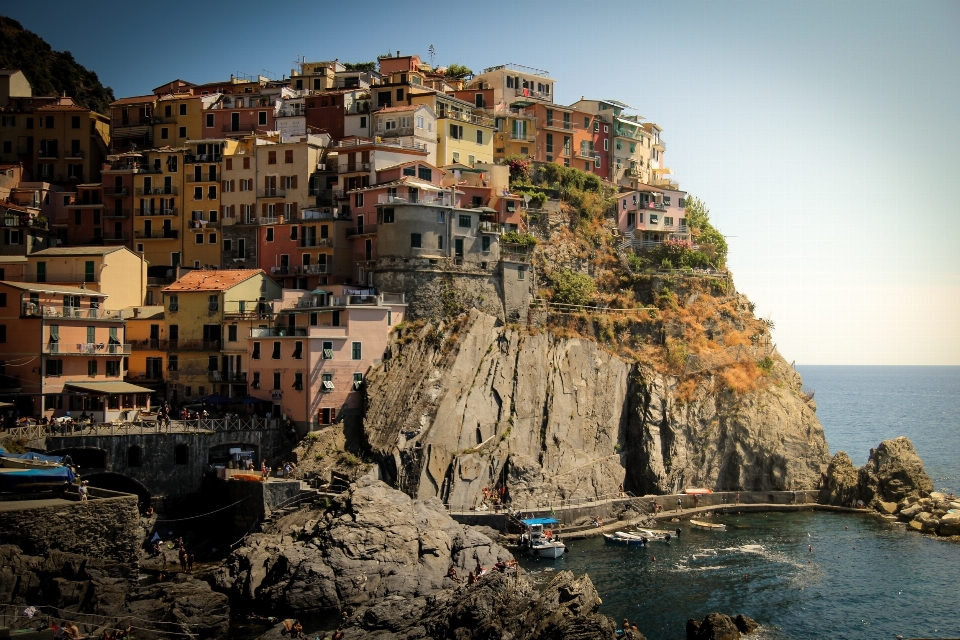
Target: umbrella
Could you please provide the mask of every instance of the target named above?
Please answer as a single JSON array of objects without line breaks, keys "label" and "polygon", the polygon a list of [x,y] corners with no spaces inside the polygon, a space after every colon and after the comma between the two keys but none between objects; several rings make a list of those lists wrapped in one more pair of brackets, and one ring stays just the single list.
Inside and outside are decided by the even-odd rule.
[{"label": "umbrella", "polygon": [[6,402],[0,402],[0,407],[4,407],[2,408],[8,407],[12,407],[16,406],[12,403]]},{"label": "umbrella", "polygon": [[248,395],[238,400],[233,401],[244,404],[255,404],[263,402],[267,402],[267,401],[259,398],[253,397]]},{"label": "umbrella", "polygon": [[232,402],[232,399],[222,395],[214,394],[201,399],[200,402],[203,404],[223,404]]}]

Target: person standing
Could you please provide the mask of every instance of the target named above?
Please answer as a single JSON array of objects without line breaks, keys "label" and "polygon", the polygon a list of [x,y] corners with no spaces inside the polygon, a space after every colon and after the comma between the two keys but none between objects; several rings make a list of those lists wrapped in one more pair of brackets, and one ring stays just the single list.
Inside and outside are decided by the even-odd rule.
[{"label": "person standing", "polygon": [[681,497],[678,496],[677,499],[676,504],[677,502],[677,512],[680,512],[681,510],[682,505],[682,501]]},{"label": "person standing", "polygon": [[78,488],[78,492],[81,502],[84,502],[88,500],[88,489],[87,484],[88,486],[89,481],[83,480]]}]

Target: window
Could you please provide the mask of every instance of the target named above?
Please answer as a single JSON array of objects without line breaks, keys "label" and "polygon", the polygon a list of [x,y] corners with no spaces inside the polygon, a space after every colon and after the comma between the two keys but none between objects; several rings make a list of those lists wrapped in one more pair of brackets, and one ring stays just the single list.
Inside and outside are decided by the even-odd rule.
[{"label": "window", "polygon": [[[594,159],[595,161],[595,167],[600,169],[601,165],[601,158],[598,154]],[[589,163],[587,163],[588,169],[589,167]]]},{"label": "window", "polygon": [[45,375],[49,377],[52,376],[58,376],[62,375],[63,365],[63,360],[47,360],[45,364]]},{"label": "window", "polygon": [[333,377],[331,373],[323,373],[321,377],[322,384],[320,389],[323,391],[334,391]]},{"label": "window", "polygon": [[196,200],[201,200],[203,197],[203,190],[202,186],[197,186],[195,187],[194,188],[194,192],[193,199]]},{"label": "window", "polygon": [[422,248],[422,237],[420,233],[411,233],[411,248]]},{"label": "window", "polygon": [[546,133],[546,153],[553,153],[553,133]]},{"label": "window", "polygon": [[449,127],[450,134],[449,134],[452,139],[463,139],[463,129],[462,125],[450,124]]},{"label": "window", "polygon": [[208,364],[207,371],[217,371],[218,367],[218,357],[215,355],[209,355],[208,358]]},{"label": "window", "polygon": [[186,138],[187,136],[187,128],[183,126],[182,126],[178,128],[178,137],[181,138]]},{"label": "window", "polygon": [[482,236],[482,252],[489,252],[490,249],[491,239],[489,236]]},{"label": "window", "polygon": [[352,360],[358,360],[362,359],[362,342],[352,342]]},{"label": "window", "polygon": [[257,360],[261,358],[260,351],[260,342],[254,342],[252,350],[251,358]]},{"label": "window", "polygon": [[7,294],[5,293],[0,293],[0,307],[6,307],[7,305]]},{"label": "window", "polygon": [[187,115],[187,105],[186,103],[183,103],[179,104],[179,115]]},{"label": "window", "polygon": [[162,129],[161,127],[160,138],[163,139],[169,139],[169,134],[168,129],[167,127],[163,127]]},{"label": "window", "polygon": [[416,116],[415,120],[416,126],[416,128],[421,129],[425,128],[424,127],[424,117],[422,116]]},{"label": "window", "polygon": [[294,379],[293,388],[298,391],[303,391],[303,374],[300,372],[295,372]]},{"label": "window", "polygon": [[281,390],[281,372],[273,372],[273,390]]},{"label": "window", "polygon": [[228,326],[228,342],[236,342],[238,339],[238,326],[234,324]]},{"label": "window", "polygon": [[359,372],[355,372],[353,375],[353,386],[354,390],[358,390],[362,387],[363,381],[363,374]]},{"label": "window", "polygon": [[[205,119],[205,125],[208,129],[214,127],[214,122],[215,118],[214,114],[206,114]],[[228,163],[229,165],[229,160]]]},{"label": "window", "polygon": [[462,228],[471,228],[471,216],[468,214],[459,214],[458,219],[458,226]]},{"label": "window", "polygon": [[272,359],[277,360],[281,359],[281,341],[274,341],[273,346]]},{"label": "window", "polygon": [[114,361],[106,361],[106,377],[120,377],[121,362],[118,360]]},{"label": "window", "polygon": [[208,188],[208,199],[214,200],[217,199],[217,187],[214,185],[210,185]]},{"label": "window", "polygon": [[267,111],[259,111],[258,114],[258,125],[263,126],[267,125]]},{"label": "window", "polygon": [[363,207],[364,199],[364,194],[361,192],[355,194],[354,203],[356,208]]},{"label": "window", "polygon": [[98,364],[96,360],[88,360],[88,377],[97,377]]},{"label": "window", "polygon": [[285,160],[283,161],[288,164],[289,164],[294,162],[293,155],[293,150],[291,149],[287,149],[289,150],[285,150],[284,155]]},{"label": "window", "polygon": [[188,445],[184,444],[177,444],[174,449],[174,465],[187,465],[189,460],[189,452]]},{"label": "window", "polygon": [[76,129],[80,129],[81,127],[81,121],[80,116],[72,116],[71,119],[71,128]]},{"label": "window", "polygon": [[477,144],[484,144],[483,135],[483,131],[481,130],[477,130],[476,133],[476,140]]},{"label": "window", "polygon": [[219,307],[219,299],[218,294],[208,295],[208,311],[218,311]]},{"label": "window", "polygon": [[396,91],[396,95],[397,101],[401,101],[405,98],[403,98],[404,94],[404,90],[402,88],[398,88]]},{"label": "window", "polygon": [[266,234],[265,241],[268,242],[273,242],[274,238],[274,231],[273,227],[268,227],[266,230]]},{"label": "window", "polygon": [[243,169],[250,169],[250,163],[251,159],[248,157],[244,157],[243,160]]},{"label": "window", "polygon": [[296,341],[294,350],[293,355],[293,359],[303,359],[303,341]]},{"label": "window", "polygon": [[526,267],[520,266],[517,270],[518,280],[525,280],[526,271]]},{"label": "window", "polygon": [[260,372],[256,371],[258,372],[253,372],[252,376],[251,387],[254,389],[260,389]]},{"label": "window", "polygon": [[168,365],[167,367],[168,371],[178,371],[178,355],[168,355]]},{"label": "window", "polygon": [[393,207],[389,208],[382,208],[380,215],[380,222],[386,224],[395,222],[395,211]]},{"label": "window", "polygon": [[0,325],[0,343],[6,343],[6,325],[4,324],[5,325]]},{"label": "window", "polygon": [[268,151],[268,164],[277,164],[277,156],[276,151]]},{"label": "window", "polygon": [[204,242],[204,237],[202,233],[197,233],[199,234],[195,234],[195,244],[202,245]]}]

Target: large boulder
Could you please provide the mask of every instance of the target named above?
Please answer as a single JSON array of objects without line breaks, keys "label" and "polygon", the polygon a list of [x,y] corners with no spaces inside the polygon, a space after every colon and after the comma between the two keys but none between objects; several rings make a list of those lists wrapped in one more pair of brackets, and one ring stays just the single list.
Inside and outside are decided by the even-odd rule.
[{"label": "large boulder", "polygon": [[478,563],[489,568],[498,561],[511,559],[510,553],[484,535],[451,519],[438,499],[416,500],[370,477],[363,477],[324,512],[305,509],[280,520],[274,531],[247,536],[243,546],[236,550],[216,576],[217,585],[239,600],[260,606],[264,610],[296,613],[321,609],[334,610],[368,604],[375,600],[397,596],[406,599],[428,595],[455,584],[446,574],[453,564],[462,580]]},{"label": "large boulder", "polygon": [[455,638],[459,640],[478,640],[490,638],[523,638],[529,640],[605,640],[615,637],[615,624],[597,611],[602,603],[587,575],[576,579],[571,572],[560,572],[546,588],[540,591],[522,576],[512,572],[506,574],[497,572],[483,576],[477,584],[447,589],[430,596],[411,599],[388,598],[358,609],[348,621],[345,630],[345,640],[378,639],[414,640],[424,638]]},{"label": "large boulder", "polygon": [[719,613],[711,613],[698,623],[693,619],[687,621],[686,634],[687,640],[740,640],[741,632],[733,618]]},{"label": "large boulder", "polygon": [[905,498],[918,498],[930,494],[935,486],[924,470],[922,462],[909,439],[905,437],[899,437],[891,440],[884,440],[877,448],[872,450],[868,462],[858,471],[858,488],[861,499],[870,506],[878,507],[880,502],[898,502]]},{"label": "large boulder", "polygon": [[834,455],[828,466],[822,482],[818,501],[824,504],[847,506],[859,498],[858,489],[858,474],[847,452],[840,451]]}]

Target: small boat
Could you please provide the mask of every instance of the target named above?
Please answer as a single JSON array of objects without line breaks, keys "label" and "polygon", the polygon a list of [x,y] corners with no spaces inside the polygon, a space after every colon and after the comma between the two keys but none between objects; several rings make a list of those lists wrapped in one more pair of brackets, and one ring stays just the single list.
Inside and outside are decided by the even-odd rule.
[{"label": "small boat", "polygon": [[712,493],[712,490],[708,488],[686,488],[683,493],[687,495],[707,495]]},{"label": "small boat", "polygon": [[619,531],[611,534],[607,533],[603,534],[606,542],[616,544],[635,545],[644,546],[648,541],[648,539],[641,535],[632,534],[627,532]]},{"label": "small boat", "polygon": [[690,524],[694,527],[698,529],[706,530],[711,531],[726,531],[726,525],[721,523],[712,523],[706,522],[699,520],[690,520]]},{"label": "small boat", "polygon": [[552,518],[531,518],[520,521],[527,530],[521,536],[521,546],[529,549],[531,554],[539,557],[558,558],[562,556],[566,549],[565,544],[559,540],[559,534],[554,534],[552,529],[545,529],[545,527],[559,525],[559,521]]},{"label": "small boat", "polygon": [[635,534],[646,538],[648,541],[670,541],[673,537],[678,537],[675,532],[663,530],[641,529],[637,529]]}]

